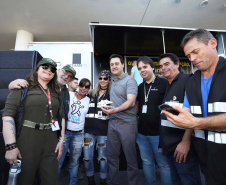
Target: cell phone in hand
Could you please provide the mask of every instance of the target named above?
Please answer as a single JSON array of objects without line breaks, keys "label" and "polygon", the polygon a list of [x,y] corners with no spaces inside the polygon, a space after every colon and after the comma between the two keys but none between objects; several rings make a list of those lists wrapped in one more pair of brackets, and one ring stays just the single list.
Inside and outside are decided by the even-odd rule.
[{"label": "cell phone in hand", "polygon": [[164,104],[159,105],[158,107],[160,110],[164,110],[169,112],[175,115],[178,115],[179,113],[179,112],[169,105],[164,103]]}]

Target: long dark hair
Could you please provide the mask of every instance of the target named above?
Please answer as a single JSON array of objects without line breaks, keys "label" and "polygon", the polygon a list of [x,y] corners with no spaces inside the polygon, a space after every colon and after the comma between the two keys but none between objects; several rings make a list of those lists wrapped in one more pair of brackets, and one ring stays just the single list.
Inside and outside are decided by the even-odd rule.
[{"label": "long dark hair", "polygon": [[[35,68],[29,75],[25,80],[29,83],[29,89],[31,89],[38,85],[38,77],[37,72],[40,66],[39,66]],[[53,78],[51,79],[47,85],[51,92],[55,93],[59,95],[60,93],[60,88],[57,82],[57,74],[55,73]]]}]

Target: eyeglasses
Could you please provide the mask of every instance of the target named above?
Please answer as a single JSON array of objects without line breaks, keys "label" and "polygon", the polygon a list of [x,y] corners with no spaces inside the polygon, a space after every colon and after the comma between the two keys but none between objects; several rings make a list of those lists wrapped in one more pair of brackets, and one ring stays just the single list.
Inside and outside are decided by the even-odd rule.
[{"label": "eyeglasses", "polygon": [[90,89],[90,85],[79,85],[79,87],[84,88],[85,86],[85,89]]},{"label": "eyeglasses", "polygon": [[102,78],[103,77],[99,77],[99,80],[104,80],[106,81],[110,78],[106,77]]},{"label": "eyeglasses", "polygon": [[62,71],[64,75],[66,75],[70,78],[71,78],[72,80],[73,76],[71,76],[68,72],[63,69],[60,70]]},{"label": "eyeglasses", "polygon": [[52,67],[49,66],[48,64],[43,64],[41,65],[43,70],[45,70],[49,69],[49,67],[50,67],[50,70],[53,74],[56,72],[56,68]]}]

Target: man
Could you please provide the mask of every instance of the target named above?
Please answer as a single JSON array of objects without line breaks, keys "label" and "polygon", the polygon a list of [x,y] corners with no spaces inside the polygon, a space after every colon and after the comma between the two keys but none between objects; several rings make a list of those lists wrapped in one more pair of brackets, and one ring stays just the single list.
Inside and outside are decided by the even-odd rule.
[{"label": "man", "polygon": [[126,158],[127,164],[127,168],[128,184],[133,185],[137,184],[138,173],[137,154],[135,145],[136,141],[137,131],[137,121],[135,104],[137,93],[137,84],[135,80],[123,71],[124,66],[124,62],[122,56],[116,54],[110,55],[110,65],[111,71],[115,78],[113,80],[111,87],[110,95],[110,99],[113,103],[112,106],[108,106],[101,108],[103,112],[109,115],[110,119],[108,128],[107,153],[107,157],[109,170],[108,177],[108,184],[118,184],[118,179],[117,179],[119,168],[119,159],[120,149],[121,144]]},{"label": "man", "polygon": [[166,155],[162,153],[162,150],[158,148],[159,146],[159,133],[160,111],[158,107],[162,102],[164,96],[168,85],[168,81],[162,78],[155,76],[153,72],[154,70],[154,62],[148,56],[143,56],[138,59],[138,69],[142,78],[146,81],[139,85],[138,90],[138,94],[137,98],[138,102],[139,127],[138,128],[137,143],[139,147],[140,153],[142,160],[143,170],[145,178],[145,184],[151,185],[156,184],[156,174],[155,159],[160,169],[161,184],[166,185],[172,185],[170,170]]},{"label": "man", "polygon": [[68,83],[68,90],[72,92],[76,92],[78,87],[78,78],[74,77],[76,78],[74,78],[69,82]]},{"label": "man", "polygon": [[[172,106],[181,113],[177,116],[173,115],[164,110],[163,113],[168,117],[166,118],[175,124],[175,125],[195,129],[195,136],[193,140],[193,143],[199,159],[202,170],[206,176],[207,184],[212,185],[226,184],[226,180],[225,176],[226,172],[225,158],[226,154],[226,135],[224,131],[226,130],[226,111],[225,107],[226,99],[226,89],[225,85],[226,71],[226,59],[222,57],[218,57],[217,50],[217,41],[209,31],[202,29],[197,29],[186,34],[181,45],[183,48],[185,54],[188,58],[198,69],[189,80],[186,86],[186,94],[184,104],[188,111],[182,109],[176,106]],[[205,129],[207,130],[200,130]]]},{"label": "man", "polygon": [[[172,184],[177,185],[197,185],[201,184],[200,173],[199,165],[194,152],[191,147],[191,137],[193,130],[191,129],[186,129],[179,127],[177,127],[169,121],[168,121],[163,114],[161,117],[161,125],[160,145],[163,149],[163,152],[167,155],[170,162],[171,173],[173,182]],[[169,84],[167,91],[163,100],[164,103],[170,105],[177,105],[182,107],[184,98],[185,88],[186,83],[190,76],[189,74],[184,74],[179,71],[179,58],[175,54],[171,53],[168,53],[160,55],[159,60],[160,71],[163,76],[168,80]]]},{"label": "man", "polygon": [[132,64],[133,67],[132,67],[130,76],[134,78],[137,82],[137,83],[139,87],[139,84],[143,82],[143,79],[140,74],[138,70],[137,63],[137,62],[135,59]]}]

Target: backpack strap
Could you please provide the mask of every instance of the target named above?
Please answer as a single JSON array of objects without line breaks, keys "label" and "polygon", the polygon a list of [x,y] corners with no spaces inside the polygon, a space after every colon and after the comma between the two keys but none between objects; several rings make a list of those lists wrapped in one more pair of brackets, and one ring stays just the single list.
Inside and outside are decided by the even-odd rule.
[{"label": "backpack strap", "polygon": [[16,117],[15,118],[16,134],[17,138],[19,136],[22,124],[24,112],[24,101],[26,97],[28,90],[28,86],[27,88],[21,89],[21,99],[19,107],[17,111]]}]

